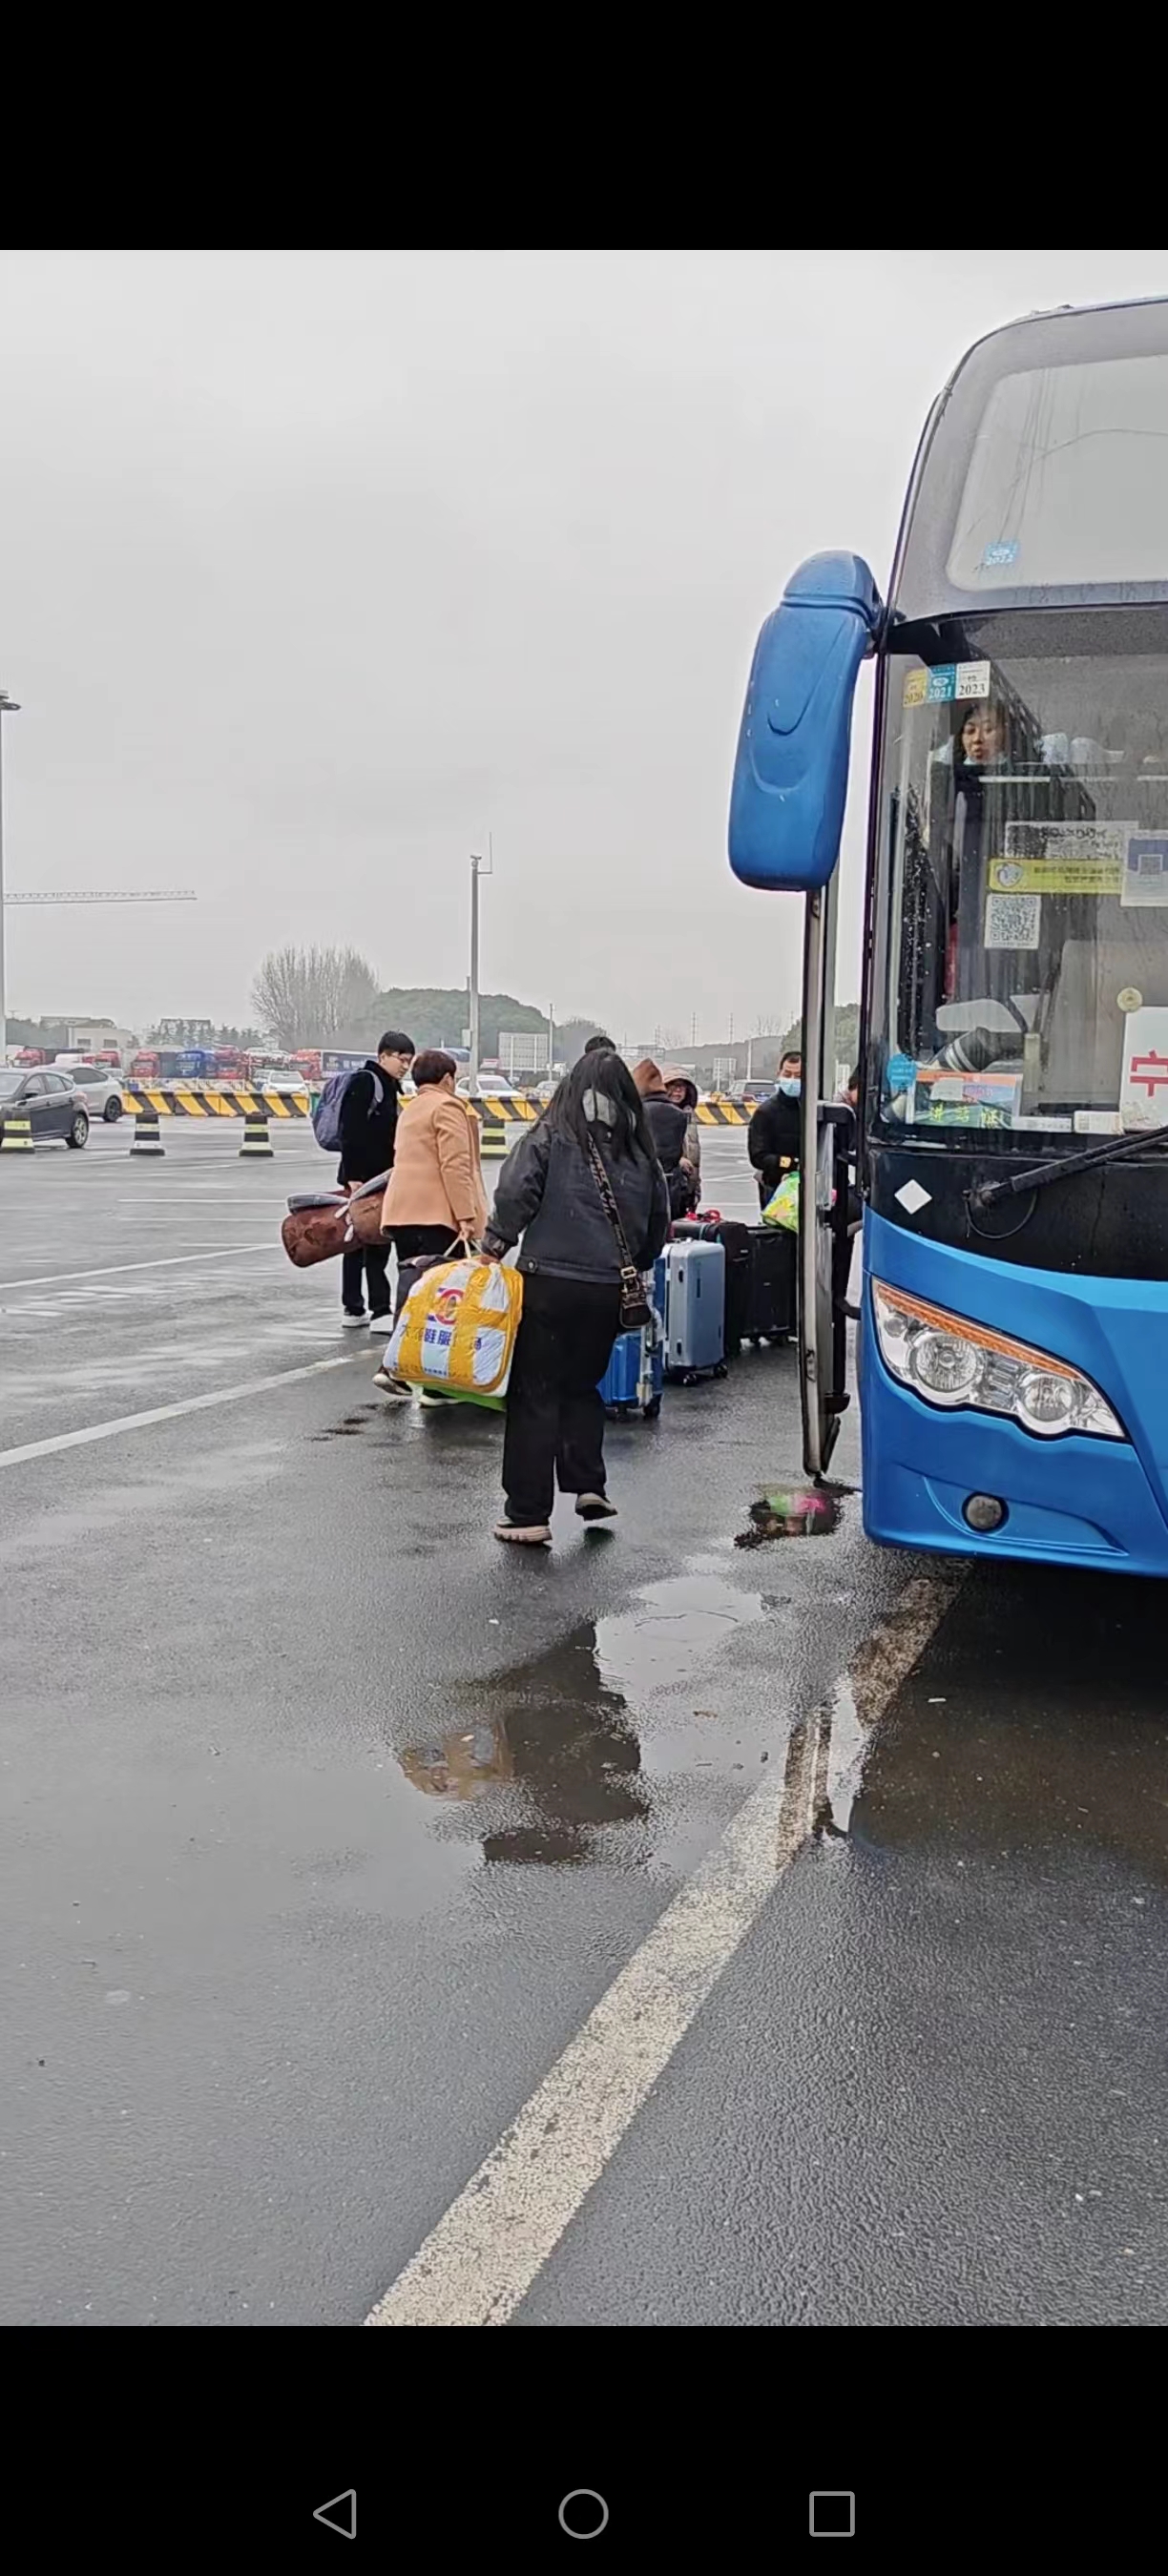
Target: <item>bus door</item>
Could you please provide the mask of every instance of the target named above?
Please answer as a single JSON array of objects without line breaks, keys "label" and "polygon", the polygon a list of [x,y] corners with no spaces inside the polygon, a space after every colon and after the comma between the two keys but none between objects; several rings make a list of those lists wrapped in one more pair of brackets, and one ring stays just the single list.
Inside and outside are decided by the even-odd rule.
[{"label": "bus door", "polygon": [[826,1473],[838,1434],[839,1418],[849,1402],[846,1386],[846,1315],[835,1294],[844,1256],[837,1256],[837,1242],[848,1242],[848,1111],[829,1098],[834,1072],[834,982],[838,877],[834,874],[825,888],[806,896],[802,1008],[803,1051],[797,1290],[797,1319],[804,1467],[813,1478]]},{"label": "bus door", "polygon": [[[885,614],[871,572],[859,557],[845,553],[812,557],[797,573],[759,635],[747,688],[733,778],[729,824],[729,863],[740,881],[758,889],[803,894],[805,904],[800,1211],[798,1250],[798,1333],[805,1466],[816,1477],[828,1467],[844,1406],[845,1316],[833,1299],[833,1245],[848,1216],[846,1149],[851,1119],[829,1102],[834,1070],[835,883],[846,800],[853,696],[860,663],[874,652]],[[842,1243],[835,1282],[843,1278]]]}]

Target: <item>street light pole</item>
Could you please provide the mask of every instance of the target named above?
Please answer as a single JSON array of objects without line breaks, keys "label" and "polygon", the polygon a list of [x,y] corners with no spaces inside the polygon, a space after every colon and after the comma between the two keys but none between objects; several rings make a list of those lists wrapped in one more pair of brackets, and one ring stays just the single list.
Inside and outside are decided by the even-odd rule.
[{"label": "street light pole", "polygon": [[4,875],[3,817],[3,715],[19,711],[19,705],[5,689],[0,688],[0,1065],[5,1061],[7,1044]]},{"label": "street light pole", "polygon": [[480,1047],[479,972],[479,882],[481,876],[493,874],[493,845],[489,839],[489,858],[485,863],[481,855],[472,854],[470,861],[471,881],[470,967],[469,990],[469,1079],[472,1096],[478,1084]]}]

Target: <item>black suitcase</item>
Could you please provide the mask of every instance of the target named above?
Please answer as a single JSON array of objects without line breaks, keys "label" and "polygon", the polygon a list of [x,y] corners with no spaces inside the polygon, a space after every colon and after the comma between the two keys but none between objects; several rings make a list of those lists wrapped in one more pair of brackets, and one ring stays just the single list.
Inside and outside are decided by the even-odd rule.
[{"label": "black suitcase", "polygon": [[748,1257],[742,1337],[743,1341],[784,1340],[795,1330],[796,1262],[796,1237],[791,1231],[764,1225],[748,1229]]},{"label": "black suitcase", "polygon": [[723,1245],[725,1256],[724,1351],[726,1359],[739,1356],[744,1335],[747,1310],[751,1230],[743,1223],[718,1219],[704,1220],[700,1216],[675,1222],[671,1228],[672,1238],[717,1241]]}]

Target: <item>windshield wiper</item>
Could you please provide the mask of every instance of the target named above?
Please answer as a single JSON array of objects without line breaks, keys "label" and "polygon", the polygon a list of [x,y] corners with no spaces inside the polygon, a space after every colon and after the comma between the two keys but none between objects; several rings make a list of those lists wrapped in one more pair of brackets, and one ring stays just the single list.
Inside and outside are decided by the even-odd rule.
[{"label": "windshield wiper", "polygon": [[965,1194],[971,1213],[980,1213],[1008,1198],[1025,1195],[1042,1189],[1061,1179],[1102,1167],[1115,1160],[1168,1142],[1168,1125],[1112,1139],[1095,1148],[1073,1155],[1056,1158],[1005,1178],[979,1184]]}]

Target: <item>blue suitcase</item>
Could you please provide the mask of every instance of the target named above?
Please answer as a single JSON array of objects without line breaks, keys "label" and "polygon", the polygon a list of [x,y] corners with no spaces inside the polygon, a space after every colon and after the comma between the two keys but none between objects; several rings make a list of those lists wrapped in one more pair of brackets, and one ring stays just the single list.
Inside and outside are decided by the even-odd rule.
[{"label": "blue suitcase", "polygon": [[723,1243],[690,1239],[670,1242],[666,1254],[665,1335],[665,1375],[693,1384],[701,1374],[725,1375],[725,1311],[726,1261]]},{"label": "blue suitcase", "polygon": [[663,1322],[665,1291],[665,1264],[663,1258],[656,1265],[651,1293],[653,1318],[648,1328],[619,1335],[598,1390],[607,1409],[623,1418],[637,1410],[646,1419],[655,1419],[661,1410],[664,1369]]}]

